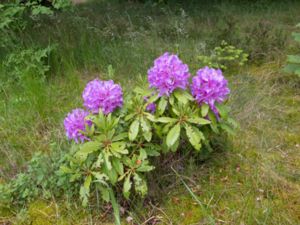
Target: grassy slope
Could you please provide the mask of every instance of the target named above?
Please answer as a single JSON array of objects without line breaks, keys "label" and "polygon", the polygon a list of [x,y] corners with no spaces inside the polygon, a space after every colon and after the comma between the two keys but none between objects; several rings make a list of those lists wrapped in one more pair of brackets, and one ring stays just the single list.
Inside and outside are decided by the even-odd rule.
[{"label": "grassy slope", "polygon": [[[240,122],[241,128],[235,137],[225,146],[203,163],[191,162],[182,173],[188,178],[184,179],[202,204],[193,199],[188,191],[173,174],[169,174],[175,182],[170,187],[160,191],[164,197],[157,206],[152,205],[133,207],[132,216],[139,224],[154,216],[164,223],[183,224],[208,224],[209,218],[219,224],[300,224],[300,204],[300,165],[299,108],[300,104],[298,79],[281,73],[281,66],[287,45],[287,36],[292,29],[293,25],[300,21],[299,11],[300,3],[292,2],[283,4],[279,1],[271,4],[255,5],[220,3],[215,5],[201,3],[179,6],[172,5],[164,8],[135,4],[99,3],[95,2],[77,6],[79,10],[59,16],[47,22],[48,26],[36,27],[34,32],[30,32],[27,45],[36,44],[43,45],[57,41],[60,45],[51,59],[52,73],[47,84],[39,88],[38,94],[32,94],[34,84],[30,82],[25,90],[7,89],[0,108],[1,127],[0,132],[1,175],[5,180],[20,170],[32,153],[38,150],[49,152],[54,147],[64,150],[66,146],[61,123],[64,116],[73,107],[80,106],[80,94],[86,81],[98,75],[103,78],[107,77],[107,65],[111,64],[116,70],[115,80],[131,87],[137,74],[145,75],[153,59],[165,51],[178,52],[183,60],[191,66],[192,71],[197,70],[197,61],[195,57],[217,45],[224,39],[250,52],[253,59],[252,64],[263,63],[244,68],[233,75],[227,74],[232,90],[230,101],[234,117]],[[43,224],[48,220],[50,224],[56,222],[70,224],[101,223],[97,214],[91,217],[74,206],[71,211],[63,204],[37,202],[31,206],[27,214],[30,218]],[[13,221],[28,220],[24,215],[20,214]],[[45,95],[48,103],[43,104]]]}]

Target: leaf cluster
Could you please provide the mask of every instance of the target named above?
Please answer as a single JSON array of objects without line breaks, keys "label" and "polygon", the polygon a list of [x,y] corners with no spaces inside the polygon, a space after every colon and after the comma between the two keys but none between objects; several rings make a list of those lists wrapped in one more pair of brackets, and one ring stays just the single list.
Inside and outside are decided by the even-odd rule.
[{"label": "leaf cluster", "polygon": [[223,71],[228,69],[229,68],[237,67],[242,66],[248,61],[248,56],[250,56],[241,49],[239,49],[234,46],[230,45],[226,42],[222,41],[221,45],[217,47],[214,48],[214,49],[209,56],[205,55],[200,55],[197,57],[200,62],[202,66],[208,66],[212,68],[218,68],[223,70]]}]

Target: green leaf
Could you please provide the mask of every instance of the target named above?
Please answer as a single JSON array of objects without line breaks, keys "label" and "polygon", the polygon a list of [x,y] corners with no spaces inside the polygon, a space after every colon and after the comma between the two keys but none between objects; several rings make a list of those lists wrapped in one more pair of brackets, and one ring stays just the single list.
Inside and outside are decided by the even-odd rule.
[{"label": "green leaf", "polygon": [[298,55],[288,55],[287,57],[287,61],[290,63],[300,64],[300,56]]},{"label": "green leaf", "polygon": [[141,120],[140,120],[143,133],[144,138],[149,142],[151,141],[152,137],[151,126],[149,122],[149,121],[142,117]]},{"label": "green leaf", "polygon": [[66,166],[61,166],[59,170],[62,174],[71,174],[75,172],[76,171],[74,171],[70,168]]},{"label": "green leaf", "polygon": [[135,172],[133,179],[134,179],[135,187],[136,192],[140,194],[143,197],[147,194],[148,190],[147,184],[145,180],[146,179],[144,179],[136,173]]},{"label": "green leaf", "polygon": [[158,115],[162,115],[165,111],[166,107],[168,103],[166,99],[163,97],[162,97],[159,102],[158,105],[157,109],[158,113]]},{"label": "green leaf", "polygon": [[146,141],[149,142],[151,141],[152,137],[152,132],[151,131],[149,132],[143,133],[143,135]]},{"label": "green leaf", "polygon": [[132,184],[132,182],[130,180],[130,175],[128,175],[125,179],[123,186],[123,194],[126,199],[129,199],[130,191]]},{"label": "green leaf", "polygon": [[174,95],[176,99],[180,102],[184,104],[188,103],[188,101],[194,101],[194,98],[187,92],[183,90],[179,89],[178,89],[174,91]]},{"label": "green leaf", "polygon": [[149,148],[146,148],[145,150],[147,154],[147,155],[152,156],[159,156],[160,154],[157,150]]},{"label": "green leaf", "polygon": [[147,164],[144,165],[143,163],[139,168],[138,167],[136,171],[141,172],[148,172],[154,169],[156,167],[152,166],[151,166]]},{"label": "green leaf", "polygon": [[173,107],[175,100],[173,95],[172,95],[171,94],[169,98],[169,102]]},{"label": "green leaf", "polygon": [[196,117],[192,118],[190,118],[187,120],[188,122],[200,125],[204,125],[209,124],[212,122],[210,121],[202,118]]},{"label": "green leaf", "polygon": [[220,127],[224,130],[229,134],[234,136],[236,133],[234,129],[230,126],[226,124],[220,124]]},{"label": "green leaf", "polygon": [[144,112],[144,115],[146,115],[147,119],[153,122],[157,122],[156,121],[155,117],[151,114],[146,112]]},{"label": "green leaf", "polygon": [[229,118],[228,117],[229,108],[224,105],[218,104],[217,103],[216,107],[219,113],[221,118],[225,119]]},{"label": "green leaf", "polygon": [[173,123],[177,122],[177,119],[168,117],[161,117],[156,120],[157,122],[166,123]]},{"label": "green leaf", "polygon": [[176,152],[179,146],[180,140],[178,139],[173,146],[172,145],[170,149],[172,152]]},{"label": "green leaf", "polygon": [[189,99],[183,94],[184,92],[180,90],[176,90],[175,92],[174,90],[174,95],[179,102],[184,104],[188,103]]},{"label": "green leaf", "polygon": [[139,150],[140,153],[138,159],[141,160],[145,160],[147,157],[147,151],[146,153],[145,149],[141,148]]},{"label": "green leaf", "polygon": [[[111,149],[113,154],[116,153],[124,154],[128,154],[128,150],[126,148],[126,143],[124,142],[115,142],[111,144]],[[115,154],[116,156],[119,154]]]},{"label": "green leaf", "polygon": [[300,67],[300,65],[298,64],[289,64],[285,66],[283,70],[285,71],[283,72],[292,73],[296,74],[296,71],[298,71]]},{"label": "green leaf", "polygon": [[120,208],[118,203],[115,197],[114,192],[111,187],[110,189],[109,187],[109,190],[110,198],[113,209],[115,221],[115,225],[121,225],[120,218]]},{"label": "green leaf", "polygon": [[134,92],[143,96],[147,96],[151,95],[151,91],[152,92],[150,89],[146,88],[136,87],[134,90]]},{"label": "green leaf", "polygon": [[160,95],[156,94],[152,96],[151,96],[147,102],[150,103],[152,103],[156,101],[159,97],[159,96]]},{"label": "green leaf", "polygon": [[112,161],[113,168],[116,170],[119,175],[123,175],[124,173],[124,169],[123,165],[119,159],[117,158],[113,158]]},{"label": "green leaf", "polygon": [[142,129],[143,132],[147,132],[151,131],[151,126],[149,122],[145,118],[141,117],[140,120],[140,122]]},{"label": "green leaf", "polygon": [[112,141],[114,142],[124,140],[127,136],[128,138],[128,134],[126,132],[122,132],[124,133],[121,133],[117,135],[114,137],[113,137]]},{"label": "green leaf", "polygon": [[130,126],[128,136],[130,141],[131,141],[135,140],[138,134],[139,130],[139,122],[138,120],[134,120]]},{"label": "green leaf", "polygon": [[210,126],[213,132],[217,133],[218,135],[219,133],[219,132],[217,124],[217,119],[215,115],[212,111],[209,111],[208,116],[211,122]]},{"label": "green leaf", "polygon": [[195,127],[193,127],[187,124],[185,124],[185,126],[186,134],[190,142],[194,148],[198,151],[201,149],[201,140],[203,136],[202,132],[201,132]]},{"label": "green leaf", "polygon": [[111,161],[110,163],[109,157],[110,157],[109,153],[105,152],[103,153],[104,155],[104,161],[106,166],[108,170],[111,170],[112,168]]},{"label": "green leaf", "polygon": [[101,186],[99,188],[101,194],[101,198],[106,202],[109,202],[110,200],[110,198],[109,189],[105,187]]},{"label": "green leaf", "polygon": [[192,95],[188,92],[186,91],[182,91],[182,95],[187,99],[191,101],[194,101],[194,99]]},{"label": "green leaf", "polygon": [[201,107],[201,113],[202,117],[208,116],[207,115],[209,110],[209,106],[207,104],[203,104]]},{"label": "green leaf", "polygon": [[292,33],[292,37],[293,36],[295,41],[300,42],[300,33],[294,33],[296,32]]},{"label": "green leaf", "polygon": [[93,181],[99,183],[100,183],[104,185],[107,185],[106,180],[108,180],[108,178],[105,174],[98,172],[92,172],[92,175],[97,179]]},{"label": "green leaf", "polygon": [[136,116],[136,113],[132,113],[130,114],[125,117],[125,121],[131,120],[132,118]]},{"label": "green leaf", "polygon": [[180,133],[180,128],[181,130],[180,124],[176,124],[169,132],[167,135],[166,142],[166,143],[169,148],[174,145],[177,140],[179,139]]},{"label": "green leaf", "polygon": [[76,158],[80,158],[81,161],[83,161],[87,158],[88,154],[92,153],[98,150],[99,150],[100,146],[100,143],[96,141],[89,141],[91,142],[87,142],[82,145],[80,149],[76,154],[75,156]]},{"label": "green leaf", "polygon": [[110,170],[106,167],[108,166],[104,166],[103,171],[104,169],[104,173],[108,176],[110,182],[114,185],[117,181],[118,179],[118,175],[116,171],[114,170],[116,169],[111,168]]},{"label": "green leaf", "polygon": [[85,179],[84,184],[81,186],[80,191],[80,196],[82,200],[82,203],[84,207],[87,206],[89,194],[90,194],[90,185],[92,180],[92,176],[90,175],[88,175]]}]

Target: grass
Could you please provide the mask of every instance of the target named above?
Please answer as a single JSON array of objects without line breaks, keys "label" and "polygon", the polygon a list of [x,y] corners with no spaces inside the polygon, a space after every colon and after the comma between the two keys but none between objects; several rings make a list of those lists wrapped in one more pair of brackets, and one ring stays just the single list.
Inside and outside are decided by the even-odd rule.
[{"label": "grass", "polygon": [[[296,1],[263,1],[259,3],[242,3],[238,1],[219,1],[209,2],[195,1],[162,5],[107,1],[91,1],[75,7],[74,11],[61,13],[50,19],[45,18],[42,25],[35,24],[23,34],[24,46],[46,46],[53,43],[58,43],[49,60],[51,67],[46,83],[40,83],[30,80],[22,86],[6,86],[3,81],[6,74],[1,67],[0,130],[0,181],[6,181],[26,168],[26,163],[34,152],[41,151],[49,155],[53,151],[65,151],[68,147],[63,133],[62,121],[67,112],[73,108],[81,106],[80,95],[86,82],[97,76],[108,78],[107,66],[111,64],[115,71],[115,80],[124,86],[131,87],[136,81],[139,75],[144,77],[154,58],[166,51],[177,52],[184,61],[190,65],[193,72],[197,69],[197,55],[207,53],[224,39],[249,53],[250,57],[249,65],[231,74],[226,74],[230,84],[232,92],[229,102],[234,117],[241,124],[236,136],[225,141],[220,138],[216,151],[204,161],[189,160],[184,168],[174,168],[181,176],[176,176],[173,171],[167,171],[160,181],[162,187],[154,186],[150,193],[155,201],[139,203],[127,212],[138,224],[157,221],[163,224],[212,224],[209,217],[217,224],[300,224],[300,150],[300,111],[300,81],[296,77],[282,73],[281,69],[288,51],[292,51],[290,34],[300,19],[299,13],[300,3]],[[28,210],[3,214],[0,219],[14,223],[51,224],[104,224],[103,219],[98,212],[83,211],[79,204],[70,205],[63,200],[48,201],[41,199],[28,206]]]}]

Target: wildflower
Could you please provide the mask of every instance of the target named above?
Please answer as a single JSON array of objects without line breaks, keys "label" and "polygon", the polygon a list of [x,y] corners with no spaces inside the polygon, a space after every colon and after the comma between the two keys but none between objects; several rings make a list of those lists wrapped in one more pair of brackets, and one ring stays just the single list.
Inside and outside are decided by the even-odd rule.
[{"label": "wildflower", "polygon": [[230,92],[227,81],[222,74],[222,70],[210,68],[209,67],[205,67],[197,71],[197,75],[193,78],[192,82],[191,89],[192,94],[198,103],[200,105],[204,104],[208,104],[213,112],[215,113],[218,118],[219,115],[218,111],[215,106],[215,102],[222,103],[227,97]]},{"label": "wildflower", "polygon": [[181,61],[177,55],[170,54],[167,52],[161,56],[157,58],[154,62],[154,66],[148,70],[148,79],[151,88],[153,87],[158,89],[160,97],[161,96],[165,95],[169,96],[174,90],[178,88],[182,89],[186,89],[190,75],[188,66]]},{"label": "wildflower", "polygon": [[77,144],[80,140],[80,142],[84,142],[84,140],[88,140],[88,138],[81,132],[84,132],[86,128],[86,126],[91,126],[92,122],[88,120],[85,119],[85,117],[89,115],[89,112],[86,111],[82,109],[74,109],[71,113],[70,112],[64,120],[64,125],[66,133],[66,135],[70,140],[73,139]]},{"label": "wildflower", "polygon": [[111,80],[107,81],[103,81],[97,79],[90,81],[86,86],[82,95],[84,102],[84,106],[88,109],[92,111],[94,113],[98,113],[100,108],[104,114],[107,114],[113,112],[117,107],[121,107],[123,104],[123,96],[122,89],[120,85],[116,84]]}]

